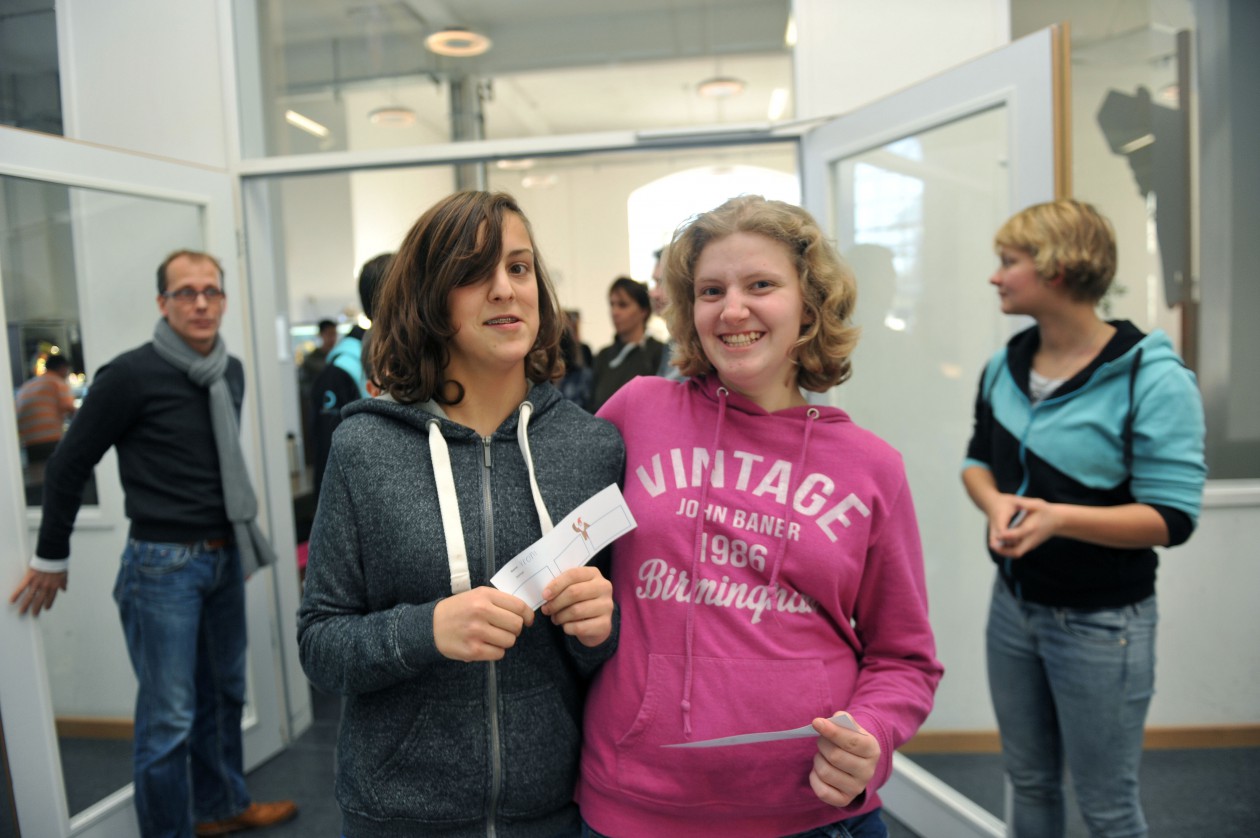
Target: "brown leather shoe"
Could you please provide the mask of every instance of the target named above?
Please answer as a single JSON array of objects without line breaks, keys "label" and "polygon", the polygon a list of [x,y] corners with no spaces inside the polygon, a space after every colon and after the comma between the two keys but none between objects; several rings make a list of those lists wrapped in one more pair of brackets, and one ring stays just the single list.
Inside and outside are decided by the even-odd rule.
[{"label": "brown leather shoe", "polygon": [[272,826],[293,819],[299,811],[294,802],[286,800],[264,803],[254,802],[245,810],[233,818],[218,821],[195,824],[195,832],[197,836],[218,836],[253,829]]}]

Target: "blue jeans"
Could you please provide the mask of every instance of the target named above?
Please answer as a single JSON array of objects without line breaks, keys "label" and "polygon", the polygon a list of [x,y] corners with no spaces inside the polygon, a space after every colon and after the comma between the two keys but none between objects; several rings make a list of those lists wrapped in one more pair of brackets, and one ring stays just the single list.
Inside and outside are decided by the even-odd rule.
[{"label": "blue jeans", "polygon": [[[881,817],[881,809],[876,809],[864,814],[789,836],[787,838],[887,838],[889,833]],[[582,826],[581,838],[608,838],[594,830],[583,821]]]},{"label": "blue jeans", "polygon": [[790,836],[788,838],[887,838],[889,833],[881,817],[881,809],[875,809],[867,813]]},{"label": "blue jeans", "polygon": [[234,817],[251,804],[244,783],[241,720],[245,696],[246,638],[244,583],[238,551],[234,548],[128,540],[114,592],[138,688],[135,713],[134,766],[135,803],[143,836],[192,837],[193,823]]},{"label": "blue jeans", "polygon": [[1083,818],[1092,836],[1147,836],[1147,827],[1139,802],[1138,771],[1142,750],[1144,724],[1154,686],[1154,653],[1157,613],[1155,596],[1130,606],[1097,610],[1048,607],[1017,600],[1001,580],[996,581],[987,625],[987,659],[989,686],[1000,730],[1004,766],[1013,788],[1013,803],[1007,819],[1013,836],[1020,838],[1060,838],[1064,833],[1063,771],[1066,762]]}]

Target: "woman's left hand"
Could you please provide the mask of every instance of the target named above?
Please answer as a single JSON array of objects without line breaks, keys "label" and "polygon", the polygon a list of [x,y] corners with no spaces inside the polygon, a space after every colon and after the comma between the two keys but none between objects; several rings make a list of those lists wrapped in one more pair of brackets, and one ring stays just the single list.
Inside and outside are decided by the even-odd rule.
[{"label": "woman's left hand", "polygon": [[1037,547],[1056,534],[1059,526],[1055,510],[1057,506],[1039,498],[1025,497],[1016,497],[1017,511],[1014,526],[1009,525],[993,534],[989,545],[994,552],[1007,558],[1018,559]]},{"label": "woman's left hand", "polygon": [[565,571],[555,579],[543,590],[544,604],[540,607],[543,614],[550,617],[553,623],[587,647],[597,646],[607,640],[611,634],[614,607],[611,582],[603,577],[598,568],[587,565]]},{"label": "woman's left hand", "polygon": [[835,807],[849,806],[865,790],[877,767],[881,752],[878,741],[863,729],[851,730],[840,726],[828,719],[817,718],[813,722],[813,726],[820,736],[809,779],[810,785],[819,799]]}]

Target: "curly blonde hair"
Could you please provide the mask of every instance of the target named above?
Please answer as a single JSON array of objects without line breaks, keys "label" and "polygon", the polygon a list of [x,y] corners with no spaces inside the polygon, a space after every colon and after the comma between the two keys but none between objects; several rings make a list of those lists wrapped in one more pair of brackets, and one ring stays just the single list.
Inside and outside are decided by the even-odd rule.
[{"label": "curly blonde hair", "polygon": [[669,301],[666,317],[676,345],[672,360],[684,375],[693,376],[712,371],[713,366],[705,354],[694,324],[695,266],[704,248],[718,239],[741,232],[758,234],[784,244],[793,261],[800,280],[804,308],[800,338],[796,341],[797,385],[811,392],[822,392],[847,380],[851,374],[850,358],[858,341],[860,329],[851,323],[857,295],[855,276],[810,214],[797,206],[759,196],[742,196],[730,199],[717,208],[694,217],[680,227],[665,251],[664,282]]},{"label": "curly blonde hair", "polygon": [[1090,204],[1070,199],[1059,200],[1033,205],[1017,213],[1005,222],[994,237],[995,249],[1010,248],[1027,252],[1032,258],[1039,277],[1047,281],[1062,274],[1064,288],[1074,300],[1097,303],[1106,293],[1116,273],[1117,263],[1115,236],[1111,223]]}]

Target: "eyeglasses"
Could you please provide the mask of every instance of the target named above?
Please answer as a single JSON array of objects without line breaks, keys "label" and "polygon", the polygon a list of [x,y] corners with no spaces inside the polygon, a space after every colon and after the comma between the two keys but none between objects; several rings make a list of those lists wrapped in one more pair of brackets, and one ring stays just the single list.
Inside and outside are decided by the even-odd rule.
[{"label": "eyeglasses", "polygon": [[172,292],[165,292],[161,295],[168,300],[173,300],[180,304],[193,305],[199,296],[204,296],[207,302],[211,304],[216,303],[224,299],[226,295],[222,290],[213,287],[200,290],[186,287]]}]

